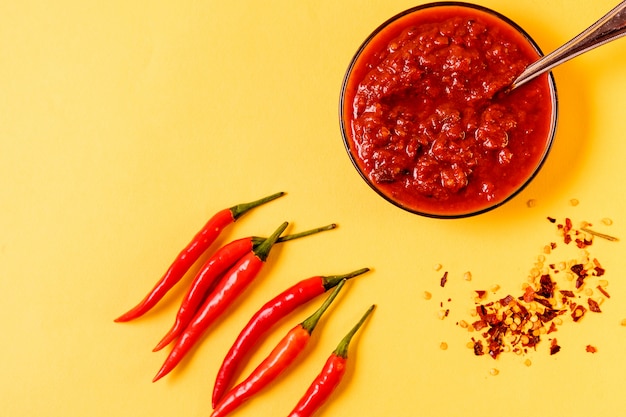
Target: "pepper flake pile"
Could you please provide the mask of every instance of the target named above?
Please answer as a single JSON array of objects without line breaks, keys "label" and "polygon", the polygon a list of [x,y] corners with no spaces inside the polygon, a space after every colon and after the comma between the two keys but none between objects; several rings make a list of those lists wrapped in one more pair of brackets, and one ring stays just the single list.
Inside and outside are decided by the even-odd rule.
[{"label": "pepper flake pile", "polygon": [[[495,359],[505,351],[523,355],[530,349],[534,350],[543,338],[550,339],[549,352],[552,356],[559,352],[561,348],[553,334],[565,320],[577,322],[587,315],[601,313],[601,304],[611,296],[607,290],[608,282],[604,277],[605,271],[598,259],[591,256],[588,250],[596,237],[616,239],[606,235],[601,235],[590,229],[591,225],[587,223],[578,228],[573,227],[571,220],[567,217],[562,224],[551,218],[547,219],[556,226],[562,243],[552,242],[544,248],[535,265],[530,271],[528,282],[523,285],[523,294],[516,297],[509,295],[494,301],[486,300],[488,291],[476,291],[474,320],[470,323],[465,321],[459,322],[460,327],[476,334],[468,344],[477,356],[488,355]],[[553,263],[547,262],[547,258],[560,244],[575,245],[580,254],[577,258]],[[588,345],[587,351],[595,354],[596,348]]]}]

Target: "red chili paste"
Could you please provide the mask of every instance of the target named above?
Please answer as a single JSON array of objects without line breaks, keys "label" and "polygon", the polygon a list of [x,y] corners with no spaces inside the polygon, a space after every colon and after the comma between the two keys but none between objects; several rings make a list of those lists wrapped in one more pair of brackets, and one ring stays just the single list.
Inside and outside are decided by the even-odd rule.
[{"label": "red chili paste", "polygon": [[360,51],[346,79],[342,99],[342,124],[352,158],[369,182],[383,195],[408,210],[432,215],[453,216],[473,213],[496,205],[506,200],[528,181],[540,166],[547,150],[554,123],[553,92],[547,75],[540,77],[507,94],[495,94],[511,83],[527,65],[538,58],[538,53],[528,39],[513,26],[484,11],[461,6],[440,6],[415,11],[395,20],[375,34]]}]

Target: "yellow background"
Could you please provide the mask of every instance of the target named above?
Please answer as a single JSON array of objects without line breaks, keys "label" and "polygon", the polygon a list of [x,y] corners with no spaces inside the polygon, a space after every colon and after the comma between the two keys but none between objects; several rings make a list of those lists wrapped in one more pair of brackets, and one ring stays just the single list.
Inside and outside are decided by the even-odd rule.
[{"label": "yellow background", "polygon": [[[626,41],[616,41],[554,70],[560,101],[560,118],[556,143],[546,165],[531,186],[504,207],[475,218],[441,221],[411,215],[382,200],[365,185],[349,162],[341,141],[337,115],[339,87],[348,62],[364,38],[385,19],[420,2],[306,1],[21,1],[0,4],[0,415],[8,417],[41,416],[209,416],[214,374],[238,331],[261,304],[292,283],[309,276],[339,274],[366,266],[374,270],[350,282],[315,332],[307,353],[287,375],[235,413],[239,416],[286,415],[341,338],[372,302],[379,306],[351,345],[348,375],[321,415],[396,416],[525,416],[531,414],[579,416],[617,416],[623,414],[626,329],[619,324],[626,316],[623,244],[597,240],[591,250],[606,267],[611,297],[602,307],[604,312],[558,330],[562,352],[550,357],[547,340],[527,356],[477,357],[465,346],[471,335],[454,324],[472,308],[471,290],[498,285],[516,295],[543,245],[555,238],[546,216],[590,222],[626,240],[625,196]],[[150,382],[167,354],[150,350],[169,327],[190,275],[152,312],[130,324],[113,324],[113,319],[141,300],[180,250],[215,211],[283,190],[289,194],[247,215],[222,235],[215,247],[237,237],[269,234],[284,220],[293,232],[336,222],[336,230],[276,247],[263,273],[227,317],[218,322],[183,364],[159,383]],[[476,3],[496,9],[525,27],[546,52],[556,48],[614,6],[615,0],[483,0]],[[264,341],[246,371],[250,371],[284,332],[318,307],[321,297],[284,320]],[[441,300],[452,310],[444,321],[436,318]],[[448,270],[449,282],[443,290],[438,279]],[[609,229],[598,223],[604,216],[614,220]],[[596,355],[584,352],[587,343],[598,347]],[[465,270],[474,273],[471,283],[461,280]],[[429,302],[422,298],[424,290],[434,294]]]}]

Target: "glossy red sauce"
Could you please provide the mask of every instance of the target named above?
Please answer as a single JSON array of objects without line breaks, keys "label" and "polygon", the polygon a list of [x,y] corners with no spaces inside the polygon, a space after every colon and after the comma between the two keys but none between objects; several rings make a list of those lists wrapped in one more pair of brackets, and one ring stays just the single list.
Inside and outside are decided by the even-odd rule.
[{"label": "glossy red sauce", "polygon": [[505,201],[529,180],[541,164],[546,153],[555,121],[553,96],[548,76],[538,78],[508,94],[494,94],[513,80],[528,64],[537,59],[538,53],[527,39],[515,28],[491,14],[477,9],[455,6],[441,6],[417,10],[396,20],[374,35],[358,55],[345,81],[342,99],[342,123],[347,144],[353,160],[370,184],[387,198],[406,209],[428,215],[457,216],[481,211]]}]

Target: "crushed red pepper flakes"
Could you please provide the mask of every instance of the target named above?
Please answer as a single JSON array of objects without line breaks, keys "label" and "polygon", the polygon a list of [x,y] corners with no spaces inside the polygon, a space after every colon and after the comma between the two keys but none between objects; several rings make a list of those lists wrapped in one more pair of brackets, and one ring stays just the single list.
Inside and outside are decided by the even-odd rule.
[{"label": "crushed red pepper flakes", "polygon": [[593,312],[600,313],[601,311],[599,304],[594,300],[590,298],[588,298],[588,300],[589,310]]},{"label": "crushed red pepper flakes", "polygon": [[555,323],[553,322],[551,322],[550,327],[547,331],[547,334],[553,333],[553,332],[557,331],[557,328]]},{"label": "crushed red pepper flakes", "polygon": [[473,339],[472,337],[473,345],[474,354],[477,356],[481,356],[484,355],[482,341]]},{"label": "crushed red pepper flakes", "polygon": [[557,353],[561,350],[561,348],[558,344],[556,337],[555,339],[552,339],[550,347],[550,355],[553,355]]},{"label": "crushed red pepper flakes", "polygon": [[596,287],[605,297],[610,298],[610,294],[600,285],[599,285]]},{"label": "crushed red pepper flakes", "polygon": [[477,296],[478,299],[482,299],[486,297],[487,293],[487,291],[481,290],[476,290],[475,292]]},{"label": "crushed red pepper flakes", "polygon": [[587,310],[584,306],[580,305],[576,305],[572,311],[571,316],[574,322],[578,322],[585,314]]},{"label": "crushed red pepper flakes", "polygon": [[597,348],[596,347],[591,345],[587,345],[586,348],[586,352],[592,353],[596,353],[597,352]]},{"label": "crushed red pepper flakes", "polygon": [[[587,311],[601,313],[599,303],[590,297],[586,299],[587,308],[580,303],[586,303],[581,297],[592,292],[588,285],[599,281],[597,288],[606,298],[610,298],[604,287],[608,284],[606,280],[596,281],[607,272],[596,258],[592,258],[586,249],[593,244],[593,237],[588,237],[567,218],[561,223],[557,223],[556,219],[548,217],[549,222],[555,224],[564,244],[569,245],[573,243],[583,253],[579,258],[544,264],[547,255],[556,257],[554,250],[558,246],[556,242],[551,242],[549,251],[544,250],[530,276],[522,295],[515,297],[509,294],[494,301],[488,301],[488,290],[475,290],[475,319],[469,326],[460,326],[470,331],[478,332],[479,336],[471,338],[471,346],[476,356],[489,356],[495,359],[503,352],[513,352],[517,354],[525,354],[530,349],[535,350],[544,335],[555,333],[563,322],[561,317],[569,313],[573,322],[577,322],[583,318]],[[550,354],[555,355],[561,348],[555,339],[551,339]]]},{"label": "crushed red pepper flakes", "polygon": [[444,288],[447,282],[448,274],[447,270],[443,275],[440,280],[440,286]]}]

